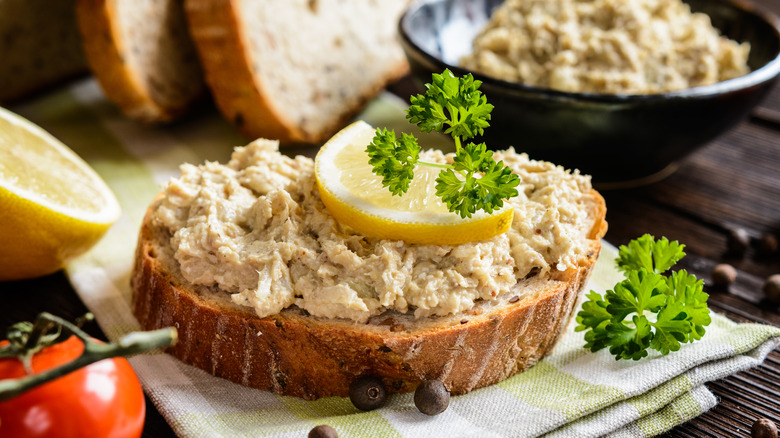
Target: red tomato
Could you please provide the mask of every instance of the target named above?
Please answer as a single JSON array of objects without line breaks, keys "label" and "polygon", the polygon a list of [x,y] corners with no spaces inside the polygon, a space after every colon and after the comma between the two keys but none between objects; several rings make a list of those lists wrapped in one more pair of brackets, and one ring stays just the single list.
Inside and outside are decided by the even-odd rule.
[{"label": "red tomato", "polygon": [[[61,438],[68,437],[108,437],[125,438],[141,436],[145,415],[145,402],[140,383],[127,360],[123,358],[113,358],[99,361],[0,403],[0,437],[16,438],[39,437]],[[46,348],[32,358],[32,368],[36,373],[69,361],[79,356],[83,350],[83,343],[72,335],[68,340]],[[25,373],[20,361],[15,358],[0,359],[0,379],[23,377]],[[3,341],[0,346],[8,343]]]}]

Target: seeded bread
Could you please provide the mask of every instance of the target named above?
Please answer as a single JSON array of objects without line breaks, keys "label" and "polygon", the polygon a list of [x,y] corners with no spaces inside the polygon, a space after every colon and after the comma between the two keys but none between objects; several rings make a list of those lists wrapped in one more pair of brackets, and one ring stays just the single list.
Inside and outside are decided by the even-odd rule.
[{"label": "seeded bread", "polygon": [[188,21],[206,73],[206,80],[224,116],[235,123],[249,138],[264,137],[278,139],[283,143],[300,142],[319,143],[327,139],[340,128],[388,83],[402,76],[409,69],[397,40],[397,20],[409,0],[184,0]]},{"label": "seeded bread", "polygon": [[145,330],[173,326],[179,330],[179,343],[167,351],[185,362],[237,383],[281,394],[310,399],[328,396],[347,396],[349,383],[361,375],[380,375],[390,392],[409,392],[425,379],[441,379],[453,394],[460,394],[498,382],[533,365],[550,350],[570,318],[571,311],[590,274],[600,250],[600,239],[606,232],[604,199],[593,190],[588,214],[592,225],[584,236],[589,249],[577,268],[546,275],[529,275],[510,292],[492,301],[480,301],[469,311],[444,317],[415,318],[411,315],[388,310],[363,324],[348,320],[315,317],[294,306],[270,317],[260,318],[249,308],[236,305],[227,294],[215,288],[189,284],[182,276],[170,245],[170,231],[154,225],[148,212],[141,229],[132,278],[133,311]]},{"label": "seeded bread", "polygon": [[189,110],[206,90],[202,72],[193,43],[188,34],[181,0],[77,0],[77,15],[88,63],[106,95],[111,100],[129,117],[144,122],[168,122],[176,119]]},{"label": "seeded bread", "polygon": [[87,67],[80,40],[77,27],[73,0],[0,0],[0,102],[13,101],[46,87],[87,72]]}]

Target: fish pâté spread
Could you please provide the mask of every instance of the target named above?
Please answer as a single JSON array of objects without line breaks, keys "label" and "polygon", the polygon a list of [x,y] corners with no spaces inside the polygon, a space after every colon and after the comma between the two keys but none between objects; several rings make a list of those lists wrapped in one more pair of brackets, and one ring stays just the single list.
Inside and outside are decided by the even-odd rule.
[{"label": "fish p\u00e2t\u00e9 spread", "polygon": [[744,75],[750,71],[747,62],[750,47],[748,43],[738,43],[722,36],[705,13],[692,13],[689,6],[680,0],[507,0],[494,13],[486,26],[473,42],[473,51],[460,61],[464,67],[499,79],[564,91],[615,94],[644,94],[659,93],[710,84]]},{"label": "fish p\u00e2t\u00e9 spread", "polygon": [[[584,236],[589,232],[588,209],[592,199],[590,178],[547,162],[534,161],[512,149],[494,154],[520,176],[519,195],[509,200],[515,212],[510,230],[491,239],[457,245],[416,245],[397,240],[383,240],[366,237],[335,221],[321,201],[316,183],[313,160],[301,156],[290,158],[278,152],[278,142],[262,139],[236,149],[227,165],[211,162],[200,165],[183,164],[181,176],[166,184],[163,195],[152,206],[154,223],[169,231],[176,261],[184,278],[194,284],[217,287],[239,305],[251,307],[261,317],[274,314],[295,305],[318,317],[351,319],[360,323],[389,309],[413,313],[417,317],[454,314],[470,309],[477,300],[491,300],[509,292],[514,285],[530,274],[540,275],[577,266],[587,250]],[[420,159],[445,163],[453,158],[438,151],[423,151]]]}]

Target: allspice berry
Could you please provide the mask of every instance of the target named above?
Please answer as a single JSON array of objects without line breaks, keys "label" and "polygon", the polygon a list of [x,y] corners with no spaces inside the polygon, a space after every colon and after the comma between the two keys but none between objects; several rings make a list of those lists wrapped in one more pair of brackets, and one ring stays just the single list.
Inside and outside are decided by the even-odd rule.
[{"label": "allspice berry", "polygon": [[419,411],[427,415],[437,415],[445,411],[449,404],[450,398],[450,394],[441,380],[426,380],[421,383],[415,391],[414,398],[414,402]]},{"label": "allspice berry", "polygon": [[382,381],[379,377],[371,376],[362,376],[352,381],[349,387],[349,396],[354,406],[363,411],[368,411],[376,409],[384,405],[386,398],[386,390]]},{"label": "allspice berry", "polygon": [[735,281],[737,276],[737,272],[735,268],[728,264],[718,264],[713,270],[711,275],[713,284],[717,286],[727,286],[731,284]]},{"label": "allspice berry", "polygon": [[759,254],[763,256],[771,256],[777,253],[779,248],[778,238],[774,235],[769,233],[764,233],[756,243],[756,249]]},{"label": "allspice berry", "polygon": [[338,434],[336,430],[332,427],[328,425],[319,425],[310,430],[308,434],[308,438],[338,438]]},{"label": "allspice berry", "polygon": [[774,274],[766,279],[762,287],[762,290],[767,300],[775,304],[780,304],[780,274]]},{"label": "allspice berry", "polygon": [[774,422],[766,418],[761,418],[755,421],[751,429],[751,438],[777,438],[778,436],[777,428]]},{"label": "allspice berry", "polygon": [[742,257],[750,245],[750,237],[746,230],[742,228],[737,228],[730,230],[730,231],[727,237],[727,246],[729,254]]}]

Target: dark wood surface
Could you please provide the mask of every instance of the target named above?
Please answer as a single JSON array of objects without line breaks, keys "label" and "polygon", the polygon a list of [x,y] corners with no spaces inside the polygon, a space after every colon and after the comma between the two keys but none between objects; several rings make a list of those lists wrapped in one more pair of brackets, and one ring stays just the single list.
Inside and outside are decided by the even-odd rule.
[{"label": "dark wood surface", "polygon": [[[712,268],[719,263],[730,263],[738,269],[738,280],[727,289],[707,287],[712,309],[738,321],[755,321],[780,326],[780,313],[777,306],[766,301],[761,291],[762,282],[770,275],[780,273],[780,253],[769,256],[759,255],[753,245],[741,258],[727,253],[727,236],[730,230],[743,227],[754,240],[767,233],[780,238],[780,86],[776,88],[751,117],[737,127],[681,162],[679,170],[660,182],[640,188],[603,191],[608,207],[609,231],[605,239],[618,246],[646,232],[685,243],[688,255],[683,261],[684,267],[709,283]],[[752,423],[758,418],[766,417],[780,424],[780,351],[774,350],[762,366],[706,385],[719,399],[718,405],[710,411],[668,432],[666,436],[749,436]],[[20,320],[31,320],[40,311],[48,311],[72,319],[85,313],[86,309],[62,272],[38,279],[0,283],[0,329]],[[143,437],[173,437],[173,432],[148,399],[148,412]],[[780,0],[757,0],[780,14]],[[408,93],[408,84],[400,83],[390,89],[400,94]],[[99,328],[93,324],[86,328],[93,336],[105,339]]]}]

